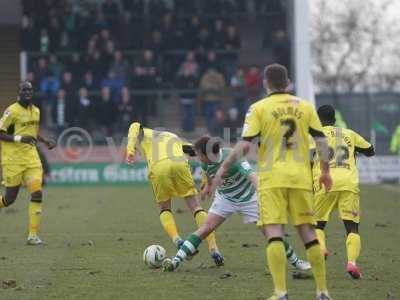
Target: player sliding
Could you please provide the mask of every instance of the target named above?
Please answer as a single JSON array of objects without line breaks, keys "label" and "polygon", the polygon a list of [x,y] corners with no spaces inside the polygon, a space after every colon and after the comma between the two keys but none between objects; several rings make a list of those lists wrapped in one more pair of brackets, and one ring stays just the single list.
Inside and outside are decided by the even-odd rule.
[{"label": "player sliding", "polygon": [[0,207],[7,207],[13,204],[16,199],[21,185],[25,185],[31,195],[31,200],[29,206],[29,232],[27,242],[28,245],[39,245],[43,243],[38,234],[42,211],[42,184],[43,170],[36,146],[38,141],[44,143],[50,150],[56,146],[55,142],[44,138],[38,134],[39,129],[40,113],[39,109],[32,104],[33,88],[31,82],[22,82],[19,87],[19,97],[18,101],[8,107],[5,111],[0,121],[0,134],[2,166],[2,174],[5,187],[5,194],[0,197]]},{"label": "player sliding", "polygon": [[[314,187],[315,193],[315,212],[317,223],[317,235],[323,251],[326,256],[329,254],[326,245],[324,229],[333,210],[338,208],[339,216],[343,221],[347,235],[346,243],[348,263],[347,264],[347,272],[355,279],[361,278],[361,273],[356,264],[361,248],[361,241],[359,233],[360,211],[359,197],[358,174],[355,158],[355,153],[360,153],[370,157],[375,154],[373,146],[357,133],[349,129],[339,128],[334,126],[336,121],[334,108],[329,105],[323,105],[318,110],[318,114],[323,126],[323,130],[328,139],[328,143],[330,152],[330,162],[331,174],[334,181],[332,189],[326,194],[320,187],[317,180]],[[320,169],[316,163],[313,168],[313,173],[316,180],[320,175]],[[316,156],[315,162],[318,162],[318,157]]]},{"label": "player sliding", "polygon": [[[215,193],[213,202],[209,210],[207,219],[199,229],[190,235],[176,255],[172,260],[167,258],[163,263],[163,267],[164,271],[174,271],[183,262],[185,258],[190,257],[196,254],[201,243],[209,234],[215,230],[228,218],[235,213],[242,215],[244,224],[252,223],[256,223],[258,219],[258,203],[256,190],[257,184],[257,175],[246,160],[240,160],[231,166],[224,176],[222,184],[218,188]],[[220,166],[232,150],[227,148],[220,149],[220,145],[217,139],[204,136],[197,140],[194,145],[194,149],[199,160],[200,158],[204,184],[201,195],[204,197],[208,196],[211,181]],[[309,263],[299,259],[291,246],[284,240],[285,245],[286,255],[290,263],[299,270],[307,270],[311,268]]]},{"label": "player sliding", "polygon": [[[145,128],[140,124],[136,122],[131,124],[128,135],[127,156],[126,160],[128,164],[134,164],[137,160],[137,149],[146,158],[148,165],[148,177],[153,189],[155,199],[160,210],[160,220],[163,228],[179,250],[184,241],[180,238],[175,220],[171,210],[171,199],[178,197],[184,199],[188,207],[192,213],[196,223],[200,227],[207,218],[207,214],[200,205],[197,196],[197,190],[190,169],[187,157],[185,156],[186,148],[190,152],[192,151],[191,147],[187,147],[179,137],[172,133]],[[211,256],[217,266],[223,265],[223,258],[217,247],[215,235],[212,232],[207,238],[208,245]]]},{"label": "player sliding", "polygon": [[286,281],[286,260],[284,241],[284,225],[288,223],[288,217],[290,216],[305,246],[308,260],[311,264],[316,286],[316,300],[329,300],[326,281],[325,261],[314,228],[312,184],[312,175],[310,166],[309,143],[309,134],[314,138],[318,151],[321,155],[321,175],[319,180],[328,191],[333,183],[329,171],[328,147],[321,123],[314,108],[309,102],[287,93],[289,82],[286,68],[278,64],[273,64],[266,67],[264,71],[264,85],[267,89],[268,96],[253,104],[247,112],[242,134],[243,140],[237,143],[234,149],[219,169],[213,180],[212,191],[222,182],[224,175],[237,160],[250,151],[251,147],[258,146],[258,169],[259,225],[263,226],[263,232],[268,241],[266,253],[269,269],[271,273],[275,290],[269,300],[288,300]]}]

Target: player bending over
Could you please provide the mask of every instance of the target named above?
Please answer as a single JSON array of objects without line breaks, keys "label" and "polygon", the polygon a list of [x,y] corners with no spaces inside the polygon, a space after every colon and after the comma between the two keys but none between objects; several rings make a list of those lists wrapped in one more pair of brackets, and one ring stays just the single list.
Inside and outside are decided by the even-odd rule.
[{"label": "player bending over", "polygon": [[40,110],[32,104],[33,89],[31,83],[26,81],[20,84],[19,89],[19,97],[18,101],[8,107],[0,120],[0,136],[1,146],[2,174],[5,187],[5,194],[0,197],[0,207],[7,207],[13,204],[16,200],[21,184],[26,186],[31,195],[31,200],[29,206],[29,232],[27,244],[32,245],[39,245],[43,243],[38,234],[42,211],[42,186],[43,170],[36,146],[37,141],[44,143],[49,149],[54,148],[56,144],[53,140],[49,140],[42,137],[38,134],[40,118]]},{"label": "player bending over", "polygon": [[243,140],[237,143],[233,151],[224,162],[214,177],[211,190],[215,190],[222,181],[224,175],[232,165],[255,146],[259,145],[257,151],[258,169],[259,225],[263,227],[263,232],[268,241],[266,252],[268,266],[272,276],[275,290],[269,300],[288,300],[286,281],[286,260],[284,241],[284,225],[288,223],[289,215],[296,228],[306,248],[307,259],[311,264],[316,286],[316,300],[329,300],[326,281],[325,261],[314,229],[315,221],[313,214],[312,174],[310,166],[309,143],[309,134],[316,140],[317,149],[321,154],[321,164],[322,172],[319,180],[328,191],[332,184],[329,171],[328,148],[321,123],[313,106],[307,101],[286,92],[289,82],[287,70],[283,65],[273,64],[266,67],[264,71],[264,85],[267,89],[268,96],[253,104],[247,112],[242,134]]},{"label": "player bending over", "polygon": [[[222,183],[216,191],[213,202],[209,211],[207,219],[199,229],[190,235],[176,255],[172,260],[167,258],[163,263],[163,267],[164,271],[173,271],[183,262],[185,258],[195,255],[198,251],[199,246],[204,239],[234,213],[239,213],[243,218],[245,224],[252,223],[256,223],[258,219],[258,204],[256,188],[257,186],[257,176],[247,161],[243,159],[233,164],[225,174]],[[205,136],[195,142],[194,146],[197,157],[200,159],[203,173],[203,180],[204,186],[201,195],[206,198],[209,191],[211,180],[215,175],[218,169],[232,150],[228,148],[220,149],[220,145],[216,138],[212,138]],[[292,265],[300,270],[307,270],[312,268],[309,263],[299,259],[293,249],[287,241],[284,241],[287,258]]]},{"label": "player bending over", "polygon": [[[347,272],[355,279],[361,278],[361,273],[356,264],[361,248],[361,242],[359,231],[360,213],[358,175],[358,170],[356,165],[355,154],[359,153],[369,156],[375,155],[374,147],[358,134],[352,130],[336,127],[334,125],[336,121],[334,108],[329,105],[323,105],[318,110],[318,114],[323,126],[323,130],[328,140],[330,165],[331,173],[334,183],[330,191],[327,193],[320,187],[317,179],[321,173],[319,166],[315,163],[313,168],[315,197],[315,214],[317,222],[316,231],[323,252],[325,256],[329,255],[326,245],[324,229],[333,210],[338,208],[339,216],[343,221],[347,235],[346,242],[348,263],[347,264]],[[315,156],[315,162],[318,162],[318,156]]]},{"label": "player bending over", "polygon": [[[131,124],[128,135],[127,156],[126,160],[128,164],[134,164],[137,160],[137,149],[146,158],[148,165],[148,177],[153,189],[155,199],[160,210],[160,220],[163,228],[179,250],[185,241],[180,238],[171,208],[171,199],[178,197],[184,199],[194,218],[197,226],[201,226],[207,218],[207,214],[200,205],[197,195],[197,190],[190,169],[187,157],[185,155],[186,149],[192,150],[191,147],[187,147],[179,137],[169,132],[152,130],[144,127],[136,122]],[[215,234],[211,233],[207,238],[208,245],[211,256],[217,266],[223,265],[223,258],[217,247]]]}]

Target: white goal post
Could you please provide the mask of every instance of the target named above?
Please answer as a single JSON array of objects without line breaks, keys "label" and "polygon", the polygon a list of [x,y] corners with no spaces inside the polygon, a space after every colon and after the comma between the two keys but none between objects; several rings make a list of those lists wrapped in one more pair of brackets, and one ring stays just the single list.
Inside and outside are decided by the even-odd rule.
[{"label": "white goal post", "polygon": [[294,60],[294,81],[297,96],[310,100],[315,106],[315,99],[313,81],[311,70],[311,66],[312,62],[311,57],[310,32],[310,13],[309,0],[293,0],[293,14],[294,18],[293,23],[293,36],[294,38],[292,44],[292,57]]}]

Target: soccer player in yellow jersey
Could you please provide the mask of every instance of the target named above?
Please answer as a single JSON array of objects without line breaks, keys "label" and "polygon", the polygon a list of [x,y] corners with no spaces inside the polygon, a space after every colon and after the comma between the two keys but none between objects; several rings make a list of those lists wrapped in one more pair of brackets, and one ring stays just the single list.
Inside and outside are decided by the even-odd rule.
[{"label": "soccer player in yellow jersey", "polygon": [[19,88],[19,97],[18,101],[8,107],[0,120],[0,130],[2,174],[4,184],[6,188],[4,195],[0,196],[0,207],[7,207],[14,203],[16,199],[21,185],[25,185],[28,190],[31,194],[31,199],[29,207],[29,233],[27,241],[28,245],[39,245],[43,243],[38,234],[42,211],[42,184],[43,170],[36,146],[37,141],[44,143],[50,149],[55,148],[55,142],[41,137],[38,133],[39,129],[40,113],[39,109],[32,104],[33,89],[31,82],[22,82]]},{"label": "soccer player in yellow jersey", "polygon": [[267,89],[268,96],[253,104],[247,113],[242,134],[242,140],[235,146],[234,150],[219,169],[213,181],[213,189],[220,184],[223,175],[229,167],[243,155],[250,151],[253,143],[260,145],[257,151],[258,169],[259,224],[269,242],[266,252],[268,266],[272,276],[275,290],[269,300],[288,300],[286,281],[286,258],[283,240],[284,232],[284,224],[288,223],[289,215],[305,246],[308,260],[311,264],[316,284],[317,300],[329,300],[326,282],[325,262],[316,235],[314,227],[312,184],[312,177],[309,150],[309,134],[313,135],[322,158],[320,181],[328,191],[332,184],[329,169],[327,144],[320,121],[314,108],[310,103],[286,92],[289,81],[286,68],[281,65],[273,64],[266,67],[264,73],[264,85]]},{"label": "soccer player in yellow jersey", "polygon": [[[154,195],[160,211],[160,221],[165,231],[179,249],[180,249],[184,242],[179,236],[174,217],[171,210],[171,199],[178,197],[185,199],[186,204],[193,214],[196,224],[200,227],[207,218],[207,214],[200,205],[197,195],[197,190],[191,173],[189,164],[185,152],[194,155],[192,147],[186,144],[177,135],[164,131],[158,131],[143,127],[140,123],[135,122],[131,124],[128,135],[127,154],[127,163],[132,164],[137,160],[137,149],[146,158],[148,165],[148,177],[153,189]],[[223,258],[218,249],[214,233],[211,233],[207,238],[208,245],[211,256],[217,266],[223,265]]]},{"label": "soccer player in yellow jersey", "polygon": [[[323,126],[323,130],[328,140],[331,175],[333,179],[333,186],[327,194],[321,187],[316,179],[314,186],[315,196],[315,211],[317,223],[317,235],[323,252],[326,256],[329,254],[326,247],[325,235],[323,231],[331,214],[334,209],[338,209],[339,216],[343,221],[347,234],[346,242],[348,263],[347,264],[347,272],[355,279],[361,278],[361,273],[356,264],[361,248],[361,241],[359,233],[360,211],[359,197],[358,170],[356,165],[355,154],[360,153],[370,157],[374,155],[374,147],[357,133],[351,130],[334,126],[336,121],[334,108],[329,105],[323,105],[318,110],[318,114]],[[317,165],[314,165],[313,170],[314,178],[317,179],[321,173]],[[318,162],[318,156],[315,156],[315,162]]]}]

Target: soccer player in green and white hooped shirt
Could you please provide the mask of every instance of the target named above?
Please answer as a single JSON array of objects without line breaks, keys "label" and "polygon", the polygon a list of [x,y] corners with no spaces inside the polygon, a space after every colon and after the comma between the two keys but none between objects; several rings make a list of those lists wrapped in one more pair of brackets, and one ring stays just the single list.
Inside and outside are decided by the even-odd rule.
[{"label": "soccer player in green and white hooped shirt", "polygon": [[[163,271],[174,271],[184,260],[189,258],[198,253],[198,247],[205,238],[225,221],[229,217],[235,212],[242,215],[244,224],[252,223],[256,223],[258,219],[258,202],[256,189],[257,185],[257,175],[246,160],[241,160],[234,164],[225,175],[223,183],[216,191],[213,202],[209,210],[208,217],[201,227],[187,238],[173,259],[166,258],[163,263]],[[202,189],[201,196],[203,200],[209,193],[209,183],[218,170],[220,166],[232,150],[228,148],[220,149],[220,144],[217,139],[207,136],[203,136],[194,143],[194,151],[201,162],[201,167],[203,172]],[[299,259],[293,249],[287,241],[285,241],[286,254],[289,262],[295,267],[300,270],[307,270],[311,268],[309,263]],[[223,265],[223,258],[221,254],[219,265]]]}]

